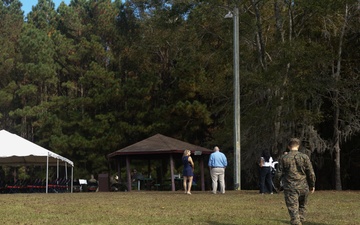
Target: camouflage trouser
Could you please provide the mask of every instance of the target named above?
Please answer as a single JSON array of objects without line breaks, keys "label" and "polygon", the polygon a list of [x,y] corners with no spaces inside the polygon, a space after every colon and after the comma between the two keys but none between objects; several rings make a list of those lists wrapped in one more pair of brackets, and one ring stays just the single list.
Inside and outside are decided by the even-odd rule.
[{"label": "camouflage trouser", "polygon": [[309,189],[303,189],[301,190],[284,190],[285,200],[288,211],[291,218],[291,224],[295,225],[300,224],[301,224],[301,222],[305,220],[306,207],[308,194],[309,193]]}]

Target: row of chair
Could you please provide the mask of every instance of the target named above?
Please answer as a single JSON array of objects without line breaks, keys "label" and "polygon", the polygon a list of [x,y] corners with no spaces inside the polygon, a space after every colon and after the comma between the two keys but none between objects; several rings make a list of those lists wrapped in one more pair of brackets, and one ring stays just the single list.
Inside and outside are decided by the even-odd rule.
[{"label": "row of chair", "polygon": [[[21,180],[23,179],[18,179],[17,181],[13,182],[8,182],[0,181],[0,193],[41,193],[46,192],[46,179],[39,179],[31,180],[27,179]],[[71,180],[70,179],[62,178],[58,178],[48,183],[48,192],[58,193],[61,192],[66,192],[70,190],[70,184]]]}]

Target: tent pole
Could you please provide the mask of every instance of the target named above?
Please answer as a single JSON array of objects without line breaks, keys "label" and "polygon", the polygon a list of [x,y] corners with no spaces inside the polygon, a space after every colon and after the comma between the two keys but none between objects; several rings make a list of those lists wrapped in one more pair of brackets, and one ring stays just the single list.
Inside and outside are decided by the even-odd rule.
[{"label": "tent pole", "polygon": [[59,159],[57,159],[57,180],[59,177]]},{"label": "tent pole", "polygon": [[46,193],[48,193],[48,189],[49,177],[49,153],[47,156],[46,174]]},{"label": "tent pole", "polygon": [[71,170],[71,193],[73,193],[73,171],[74,167],[72,165]]},{"label": "tent pole", "polygon": [[68,174],[67,171],[68,173],[67,168],[67,162],[65,162],[65,178],[68,179]]}]

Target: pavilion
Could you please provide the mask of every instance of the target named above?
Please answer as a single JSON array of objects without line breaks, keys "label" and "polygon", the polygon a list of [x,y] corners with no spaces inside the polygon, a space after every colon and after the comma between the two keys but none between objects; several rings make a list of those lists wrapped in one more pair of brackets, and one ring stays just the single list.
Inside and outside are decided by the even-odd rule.
[{"label": "pavilion", "polygon": [[213,152],[212,150],[185,142],[169,137],[159,134],[155,135],[141,141],[119,150],[109,154],[108,159],[116,160],[119,177],[120,177],[121,165],[121,161],[125,159],[127,179],[127,187],[130,192],[131,188],[131,160],[134,159],[148,160],[148,168],[150,171],[150,159],[155,157],[160,158],[165,158],[169,157],[170,164],[171,182],[171,190],[175,191],[174,161],[174,156],[181,158],[181,155],[186,149],[191,151],[193,155],[194,160],[199,160],[200,173],[201,185],[201,190],[205,192],[204,169],[204,158]]}]

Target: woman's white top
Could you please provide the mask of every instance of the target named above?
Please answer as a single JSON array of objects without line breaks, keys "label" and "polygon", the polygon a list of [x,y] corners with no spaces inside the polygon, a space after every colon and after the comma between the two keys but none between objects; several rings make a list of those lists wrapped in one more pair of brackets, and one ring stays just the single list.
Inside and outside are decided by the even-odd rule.
[{"label": "woman's white top", "polygon": [[265,160],[262,156],[261,158],[263,161],[264,162],[263,167],[268,167],[273,166],[273,161],[272,157],[269,158],[269,162],[265,162]]}]

